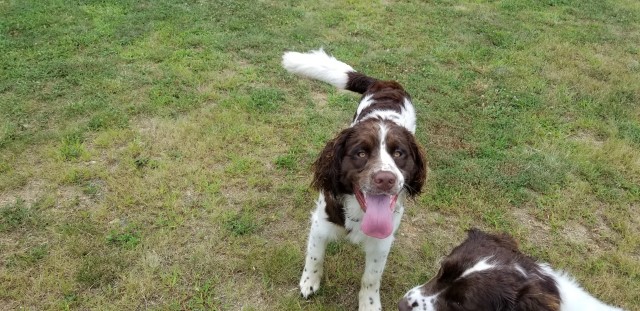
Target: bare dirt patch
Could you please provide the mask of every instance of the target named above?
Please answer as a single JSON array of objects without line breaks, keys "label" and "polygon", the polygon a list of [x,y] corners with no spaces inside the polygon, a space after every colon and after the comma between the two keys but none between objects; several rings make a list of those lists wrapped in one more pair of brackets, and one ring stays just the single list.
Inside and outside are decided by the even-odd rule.
[{"label": "bare dirt patch", "polygon": [[581,131],[574,135],[572,138],[575,141],[583,143],[586,145],[588,145],[599,148],[602,148],[604,144],[604,140],[596,135],[592,133]]},{"label": "bare dirt patch", "polygon": [[513,208],[512,213],[513,217],[517,220],[519,225],[524,228],[527,232],[527,238],[530,242],[534,242],[537,244],[541,244],[550,245],[549,230],[550,232],[551,228],[548,224],[538,220],[535,217],[528,213],[527,209],[523,208]]},{"label": "bare dirt patch", "polygon": [[319,92],[315,91],[310,93],[313,101],[315,105],[319,107],[323,107],[327,105],[328,97],[328,93],[326,92]]},{"label": "bare dirt patch", "polygon": [[14,204],[18,200],[22,200],[29,205],[35,203],[38,199],[42,197],[46,190],[46,183],[42,180],[37,180],[31,179],[27,185],[19,189],[13,190],[0,194],[0,207],[5,206],[9,204]]},{"label": "bare dirt patch", "polygon": [[438,123],[430,126],[429,131],[429,141],[440,149],[449,150],[473,150],[473,146],[464,140],[463,135],[464,129],[450,125]]}]

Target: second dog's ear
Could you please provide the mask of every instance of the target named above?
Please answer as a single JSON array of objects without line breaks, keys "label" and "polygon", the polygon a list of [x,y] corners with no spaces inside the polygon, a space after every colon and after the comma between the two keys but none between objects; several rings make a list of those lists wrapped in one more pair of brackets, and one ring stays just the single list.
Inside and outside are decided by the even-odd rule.
[{"label": "second dog's ear", "polygon": [[543,278],[523,284],[517,295],[515,311],[560,311],[560,304],[559,293],[556,286],[547,287],[540,283],[543,282],[554,282],[553,280],[547,277],[547,279]]},{"label": "second dog's ear", "polygon": [[500,246],[514,251],[518,251],[518,244],[513,237],[508,234],[504,233],[500,234],[487,233],[479,229],[475,228],[472,228],[467,231],[468,235],[468,239],[475,239],[480,240],[491,241],[496,244]]}]

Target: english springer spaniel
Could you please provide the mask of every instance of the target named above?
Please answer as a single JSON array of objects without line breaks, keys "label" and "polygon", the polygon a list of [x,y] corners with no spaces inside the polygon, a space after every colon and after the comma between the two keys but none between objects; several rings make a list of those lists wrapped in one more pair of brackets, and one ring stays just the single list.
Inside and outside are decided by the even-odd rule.
[{"label": "english springer spaniel", "polygon": [[447,311],[451,310],[464,311],[504,310],[523,311],[611,311],[621,309],[607,305],[587,293],[567,274],[553,270],[549,265],[537,262],[520,252],[516,242],[509,235],[500,235],[488,234],[476,229],[468,231],[468,238],[453,250],[442,262],[437,275],[425,284],[411,289],[400,301],[398,307],[399,311]]},{"label": "english springer spaniel", "polygon": [[342,131],[332,140],[328,142],[315,162],[312,186],[320,192],[315,210],[312,214],[305,266],[299,283],[302,296],[306,298],[319,289],[326,246],[329,241],[345,236],[350,241],[363,246],[366,259],[359,295],[359,310],[381,310],[379,291],[381,278],[392,243],[403,213],[406,199],[420,193],[426,176],[425,159],[421,148],[415,138],[416,116],[409,96],[398,82],[392,81],[382,81],[357,72],[350,66],[328,55],[321,49],[307,53],[287,52],[283,56],[282,65],[289,72],[326,82],[339,88],[363,94],[350,127]]}]

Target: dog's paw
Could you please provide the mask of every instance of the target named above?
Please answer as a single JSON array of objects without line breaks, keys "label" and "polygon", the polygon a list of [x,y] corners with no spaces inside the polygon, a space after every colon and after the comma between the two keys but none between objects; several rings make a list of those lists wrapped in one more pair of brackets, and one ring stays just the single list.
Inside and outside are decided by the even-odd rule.
[{"label": "dog's paw", "polygon": [[305,299],[310,297],[313,294],[319,290],[322,272],[318,270],[308,271],[306,268],[302,275],[299,283],[301,294]]},{"label": "dog's paw", "polygon": [[382,310],[380,298],[378,291],[374,291],[365,289],[360,291],[359,296],[359,311],[378,311]]}]

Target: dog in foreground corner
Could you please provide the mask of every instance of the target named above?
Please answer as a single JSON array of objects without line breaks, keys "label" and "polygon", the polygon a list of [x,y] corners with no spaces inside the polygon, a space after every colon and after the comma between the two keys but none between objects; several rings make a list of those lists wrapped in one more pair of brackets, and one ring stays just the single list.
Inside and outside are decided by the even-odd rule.
[{"label": "dog in foreground corner", "polygon": [[411,289],[400,301],[397,308],[402,311],[517,311],[620,311],[621,309],[607,305],[593,297],[579,286],[569,275],[552,269],[549,265],[537,262],[519,251],[516,240],[507,235],[489,234],[473,228],[468,233],[467,239],[442,260],[438,274],[425,284]]},{"label": "dog in foreground corner", "polygon": [[352,67],[319,50],[306,53],[287,52],[283,55],[282,64],[285,69],[295,74],[325,82],[339,88],[363,94],[351,124],[325,145],[314,165],[313,187],[319,191],[315,210],[312,214],[305,266],[299,283],[302,296],[308,297],[319,289],[323,270],[323,264],[327,242],[344,236],[351,242],[362,245],[365,252],[365,265],[359,293],[359,310],[381,310],[379,289],[382,275],[393,240],[404,210],[406,199],[420,193],[426,177],[426,164],[422,150],[415,138],[416,116],[410,97],[398,82],[384,81],[356,72]]}]

